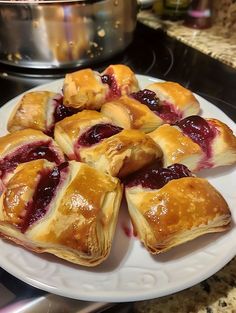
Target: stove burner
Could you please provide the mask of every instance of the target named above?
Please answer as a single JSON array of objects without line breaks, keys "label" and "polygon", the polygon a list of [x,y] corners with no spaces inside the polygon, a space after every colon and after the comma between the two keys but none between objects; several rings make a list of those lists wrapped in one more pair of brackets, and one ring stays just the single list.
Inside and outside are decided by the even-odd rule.
[{"label": "stove burner", "polygon": [[136,41],[131,44],[130,48],[127,52],[124,59],[124,63],[134,69],[136,73],[146,75],[152,76],[160,78],[164,78],[168,73],[173,65],[173,54],[171,50],[164,44],[157,41],[154,45],[150,43],[148,44],[146,43],[144,48],[144,42]]},{"label": "stove burner", "polygon": [[[178,82],[187,88],[199,94],[217,106],[233,119],[236,119],[236,106],[234,106],[236,95],[236,91],[233,85],[236,77],[236,72],[225,65],[189,47],[174,39],[167,36],[160,30],[153,30],[139,23],[138,22],[133,41],[123,53],[118,54],[112,58],[98,64],[94,63],[89,66],[95,70],[102,72],[109,64],[125,64],[131,68],[135,73],[152,76],[160,79]],[[23,68],[0,64],[0,73],[1,89],[0,106],[15,96],[20,94],[36,86],[51,82],[53,80],[64,77],[65,73],[75,71],[83,67],[71,69],[35,69]]]}]

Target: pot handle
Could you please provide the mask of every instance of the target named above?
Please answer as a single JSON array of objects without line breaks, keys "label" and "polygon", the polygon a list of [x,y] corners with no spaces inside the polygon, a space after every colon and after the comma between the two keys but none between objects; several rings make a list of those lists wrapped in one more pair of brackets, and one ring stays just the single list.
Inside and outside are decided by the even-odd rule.
[{"label": "pot handle", "polygon": [[146,9],[150,7],[154,4],[155,0],[137,0],[137,2],[140,10],[141,9]]}]

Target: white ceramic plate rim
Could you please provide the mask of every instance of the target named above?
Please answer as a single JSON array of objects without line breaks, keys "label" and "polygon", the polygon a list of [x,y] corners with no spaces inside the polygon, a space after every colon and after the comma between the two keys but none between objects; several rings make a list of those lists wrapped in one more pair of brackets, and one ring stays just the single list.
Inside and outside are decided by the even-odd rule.
[{"label": "white ceramic plate rim", "polygon": [[[0,260],[0,266],[19,279],[37,288],[63,296],[81,300],[109,302],[125,302],[150,299],[168,295],[192,286],[208,278],[219,270],[235,256],[236,246],[235,241],[236,229],[234,225],[236,217],[236,197],[233,192],[233,185],[236,175],[236,168],[231,167],[205,171],[199,175],[207,178],[225,197],[231,209],[233,220],[233,225],[231,230],[223,234],[212,234],[203,236],[191,242],[175,248],[165,254],[153,257],[144,248],[135,237],[129,238],[124,235],[122,223],[127,222],[125,226],[129,227],[131,223],[127,219],[127,214],[122,207],[111,254],[107,261],[95,268],[89,269],[73,265],[47,255],[37,255],[5,241],[0,240],[1,255]],[[236,133],[236,124],[219,109],[201,97],[196,95],[201,105],[202,111],[201,115],[205,117],[212,117],[217,118],[226,123]],[[0,110],[2,121],[0,128],[0,135],[4,135],[6,131],[6,124],[11,111],[21,96],[21,95],[6,103]],[[49,90],[61,92],[62,79],[36,87],[30,90]],[[155,78],[141,75],[137,75],[141,88],[143,88],[152,82],[160,80]],[[119,249],[124,254],[120,257]],[[126,246],[126,252],[122,247]]]}]

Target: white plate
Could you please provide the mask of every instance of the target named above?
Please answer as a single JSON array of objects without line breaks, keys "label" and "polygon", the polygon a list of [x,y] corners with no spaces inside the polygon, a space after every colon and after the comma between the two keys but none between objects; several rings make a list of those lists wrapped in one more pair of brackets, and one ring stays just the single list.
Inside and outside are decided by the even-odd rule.
[{"label": "white plate", "polygon": [[[225,233],[206,235],[175,248],[161,255],[153,256],[148,253],[139,242],[136,237],[128,236],[124,230],[131,230],[129,219],[124,207],[122,207],[115,238],[110,256],[104,263],[92,269],[78,266],[62,261],[54,256],[35,254],[28,251],[21,247],[0,240],[0,266],[13,275],[29,284],[49,292],[76,299],[92,301],[125,302],[155,298],[176,292],[191,286],[211,276],[235,256],[236,248],[236,227],[233,225],[231,230]],[[200,175],[207,178],[223,195],[230,206],[234,222],[236,218],[236,197],[235,190],[236,168],[232,167],[219,168],[221,169],[206,170]],[[221,111],[213,105],[197,95],[202,109],[202,116],[218,118],[227,124],[236,134],[236,125]],[[9,114],[19,98],[18,96],[0,109],[1,122],[0,135],[4,135]],[[62,80],[58,80],[51,83],[34,88],[33,90],[44,90],[61,91]],[[137,75],[142,88],[158,79]]]}]

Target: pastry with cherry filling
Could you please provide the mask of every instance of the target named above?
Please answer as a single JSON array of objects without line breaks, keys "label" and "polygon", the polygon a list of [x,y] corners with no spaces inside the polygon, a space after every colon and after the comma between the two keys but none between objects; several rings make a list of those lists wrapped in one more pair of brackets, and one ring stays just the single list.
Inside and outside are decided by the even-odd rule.
[{"label": "pastry with cherry filling", "polygon": [[5,238],[37,253],[46,252],[73,263],[89,267],[97,265],[107,258],[110,251],[117,220],[122,194],[122,188],[118,179],[105,174],[92,168],[85,164],[74,161],[66,162],[58,165],[42,159],[20,164],[16,169],[0,198],[0,235]]},{"label": "pastry with cherry filling", "polygon": [[7,126],[8,131],[11,132],[18,130],[29,128],[40,130],[49,135],[52,135],[55,123],[59,121],[68,116],[70,116],[78,112],[79,110],[69,107],[65,107],[63,104],[63,98],[61,94],[53,92],[47,91],[33,91],[27,93],[23,95],[17,104],[14,108],[9,118]]},{"label": "pastry with cherry filling", "polygon": [[157,254],[168,250],[173,247],[208,233],[222,232],[230,228],[231,218],[231,214],[228,206],[225,200],[222,196],[206,179],[194,177],[188,169],[183,164],[174,164],[166,168],[153,168],[139,173],[126,180],[125,193],[129,212],[136,232],[141,241],[150,253]]},{"label": "pastry with cherry filling", "polygon": [[55,139],[70,160],[74,159],[88,164],[93,167],[98,169],[113,176],[122,177],[127,175],[139,169],[157,159],[161,157],[161,151],[158,145],[148,136],[142,132],[137,130],[125,130],[113,124],[112,120],[105,116],[99,112],[91,110],[85,110],[57,123],[55,127]]},{"label": "pastry with cherry filling", "polygon": [[168,82],[156,82],[149,85],[145,88],[155,93],[156,97],[159,99],[160,105],[158,109],[156,114],[166,122],[164,123],[168,123],[172,124],[179,120],[191,115],[197,115],[200,111],[200,105],[198,101],[192,92],[181,85],[175,82],[166,81]]},{"label": "pastry with cherry filling", "polygon": [[164,83],[155,83],[150,85],[145,89],[132,93],[128,96],[124,96],[118,99],[102,104],[101,112],[112,119],[115,124],[126,129],[139,129],[147,133],[152,131],[164,123],[168,123],[172,124],[185,117],[194,114],[198,114],[200,109],[198,101],[190,91],[178,84],[173,82],[166,82]]},{"label": "pastry with cherry filling", "polygon": [[24,129],[6,135],[0,138],[0,174],[1,190],[5,184],[18,164],[28,162],[32,160],[39,159],[46,159],[51,162],[56,162],[54,163],[59,164],[65,161],[64,155],[62,151],[56,142],[50,137],[46,135],[42,132],[38,130],[30,129]]},{"label": "pastry with cherry filling", "polygon": [[160,147],[163,153],[163,165],[168,166],[174,163],[181,163],[186,165],[190,170],[195,172],[201,170],[201,169],[212,168],[225,165],[230,165],[236,162],[236,138],[231,129],[225,124],[217,119],[209,118],[204,118],[196,115],[194,116],[190,116],[178,122],[174,125],[162,125],[159,128],[148,134]]},{"label": "pastry with cherry filling", "polygon": [[76,71],[76,72],[66,74],[63,85],[64,103],[65,106],[70,106],[81,109],[90,109],[99,110],[102,104],[109,100],[116,99],[122,96],[139,90],[138,82],[134,73],[128,66],[120,64],[108,66],[102,73],[96,72],[89,68]]},{"label": "pastry with cherry filling", "polygon": [[[135,129],[140,130],[146,133],[148,133],[154,130],[158,127],[163,124],[164,121],[151,109],[147,105],[142,103],[131,96],[123,96],[118,99],[104,103],[101,108],[101,112],[106,116],[112,119],[113,123],[125,129]],[[152,107],[154,110],[154,101]]]}]

